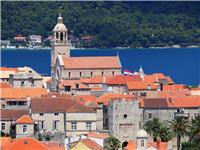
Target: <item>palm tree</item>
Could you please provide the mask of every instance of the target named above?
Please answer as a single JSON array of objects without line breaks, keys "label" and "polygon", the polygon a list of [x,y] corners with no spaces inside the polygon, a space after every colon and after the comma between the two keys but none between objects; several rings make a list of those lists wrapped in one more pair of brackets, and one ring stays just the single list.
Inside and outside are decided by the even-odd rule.
[{"label": "palm tree", "polygon": [[160,128],[162,125],[162,124],[159,120],[158,118],[154,118],[154,119],[147,121],[144,125],[144,129],[148,132],[146,133],[150,134],[153,138],[155,142],[159,136],[159,132]]},{"label": "palm tree", "polygon": [[200,150],[200,144],[199,145],[198,143],[200,143],[200,119],[200,115],[199,115],[194,118],[196,119],[193,119],[191,123],[190,130],[191,131],[189,135],[190,135],[190,141],[192,141],[196,142],[198,145],[198,146]]},{"label": "palm tree", "polygon": [[184,137],[187,133],[187,131],[189,126],[188,122],[189,123],[187,119],[181,116],[179,117],[177,117],[173,120],[169,122],[170,124],[170,126],[172,130],[176,135],[177,141],[177,150],[180,150],[181,141],[181,137]]},{"label": "palm tree", "polygon": [[159,130],[158,133],[160,138],[162,142],[167,142],[172,139],[172,135],[171,128],[165,124],[164,124],[162,125],[161,125]]},{"label": "palm tree", "polygon": [[121,146],[121,142],[116,138],[111,136],[108,140],[107,147],[108,150],[118,150]]}]

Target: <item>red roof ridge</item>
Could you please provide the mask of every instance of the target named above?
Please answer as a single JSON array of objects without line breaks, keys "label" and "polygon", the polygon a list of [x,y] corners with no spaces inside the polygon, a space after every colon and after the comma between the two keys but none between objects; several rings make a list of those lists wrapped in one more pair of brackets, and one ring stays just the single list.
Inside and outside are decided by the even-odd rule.
[{"label": "red roof ridge", "polygon": [[16,120],[16,123],[19,124],[33,124],[34,123],[32,119],[29,115],[24,115],[22,116]]}]

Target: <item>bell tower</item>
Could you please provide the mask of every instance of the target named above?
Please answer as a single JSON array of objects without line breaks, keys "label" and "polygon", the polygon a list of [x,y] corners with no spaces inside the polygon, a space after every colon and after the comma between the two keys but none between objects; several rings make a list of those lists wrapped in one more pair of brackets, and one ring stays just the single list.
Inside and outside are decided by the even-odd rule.
[{"label": "bell tower", "polygon": [[63,17],[62,19],[61,14],[59,14],[59,17],[57,19],[57,23],[54,28],[53,31],[53,40],[51,42],[51,64],[52,70],[55,66],[56,60],[58,55],[63,55],[69,57],[70,57],[70,41],[68,39],[68,30],[64,24],[63,23]]}]

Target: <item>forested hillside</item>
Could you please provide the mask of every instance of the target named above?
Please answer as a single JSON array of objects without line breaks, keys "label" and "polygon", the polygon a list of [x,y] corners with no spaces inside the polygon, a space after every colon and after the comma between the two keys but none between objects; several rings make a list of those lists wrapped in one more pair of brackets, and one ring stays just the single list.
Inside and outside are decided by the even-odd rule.
[{"label": "forested hillside", "polygon": [[11,38],[17,34],[21,34],[27,36],[31,34],[39,34],[45,37],[52,34],[51,32],[57,20],[58,13],[61,12],[64,19],[64,22],[70,31],[70,34],[76,37],[80,37],[84,35],[90,35],[95,38],[89,43],[81,43],[91,47],[113,47],[124,46],[139,47],[162,46],[178,44],[182,46],[192,45],[196,45],[200,44],[200,2],[18,2],[5,2],[1,2],[1,13],[2,17],[1,19],[2,39],[6,39]]}]

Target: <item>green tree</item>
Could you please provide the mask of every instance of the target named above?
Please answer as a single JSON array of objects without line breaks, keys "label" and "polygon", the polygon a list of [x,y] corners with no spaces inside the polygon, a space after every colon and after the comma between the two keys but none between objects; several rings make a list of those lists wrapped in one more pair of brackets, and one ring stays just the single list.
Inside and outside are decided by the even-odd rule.
[{"label": "green tree", "polygon": [[172,139],[172,133],[170,127],[165,124],[162,124],[159,129],[158,134],[160,135],[158,135],[160,138],[162,142],[167,142]]},{"label": "green tree", "polygon": [[159,136],[159,132],[160,128],[162,125],[158,118],[154,118],[154,119],[147,121],[144,125],[144,129],[148,132],[146,133],[150,134],[153,138],[155,142]]},{"label": "green tree", "polygon": [[118,150],[121,146],[121,142],[116,138],[111,136],[108,140],[107,147],[108,150]]},{"label": "green tree", "polygon": [[200,148],[200,115],[197,116],[192,120],[190,128],[190,132],[189,137],[190,135],[190,141],[193,142],[197,143],[198,147],[199,150]]},{"label": "green tree", "polygon": [[181,138],[185,136],[186,135],[188,131],[189,123],[187,119],[183,117],[179,116],[181,117],[177,117],[173,120],[169,122],[170,124],[170,126],[172,130],[176,136],[177,140],[177,150],[180,150],[181,142]]}]

